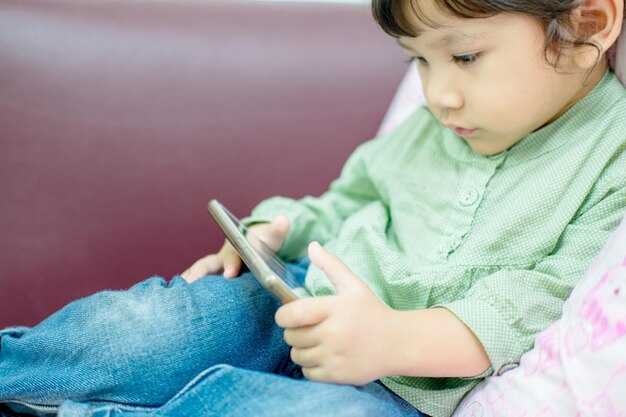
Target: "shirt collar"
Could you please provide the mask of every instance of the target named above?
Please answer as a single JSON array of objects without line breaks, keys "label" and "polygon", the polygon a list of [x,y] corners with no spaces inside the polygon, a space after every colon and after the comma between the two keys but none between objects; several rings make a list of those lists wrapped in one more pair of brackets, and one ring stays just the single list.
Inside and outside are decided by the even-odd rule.
[{"label": "shirt collar", "polygon": [[[575,140],[581,140],[575,133],[575,128],[587,125],[602,117],[623,95],[623,88],[613,73],[607,70],[598,84],[588,93],[557,119],[549,124],[531,133],[509,149],[509,162],[530,160],[556,149]],[[621,88],[615,88],[617,84]]]}]

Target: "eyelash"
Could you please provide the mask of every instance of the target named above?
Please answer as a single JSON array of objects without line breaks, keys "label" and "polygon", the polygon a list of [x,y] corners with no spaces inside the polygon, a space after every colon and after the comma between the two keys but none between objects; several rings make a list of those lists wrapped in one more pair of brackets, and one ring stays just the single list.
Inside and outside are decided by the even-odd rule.
[{"label": "eyelash", "polygon": [[477,60],[481,55],[479,52],[477,53],[473,53],[455,56],[452,57],[452,62],[453,62],[462,66],[466,66],[476,62]]},{"label": "eyelash", "polygon": [[[455,56],[452,57],[451,61],[461,66],[467,66],[472,64],[476,62],[482,53],[479,52],[475,53],[467,54]],[[422,57],[411,57],[404,61],[408,64],[413,64],[416,60],[423,64],[427,64],[427,61]]]}]

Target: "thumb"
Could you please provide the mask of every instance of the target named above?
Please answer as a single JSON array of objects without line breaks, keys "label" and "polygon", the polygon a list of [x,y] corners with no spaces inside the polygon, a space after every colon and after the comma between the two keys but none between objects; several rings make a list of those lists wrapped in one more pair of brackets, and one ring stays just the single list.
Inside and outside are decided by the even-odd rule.
[{"label": "thumb", "polygon": [[289,222],[288,218],[284,215],[277,215],[272,221],[270,225],[271,227],[271,232],[274,237],[279,238],[283,238],[287,235],[289,228]]},{"label": "thumb", "polygon": [[289,221],[287,217],[283,215],[279,215],[274,218],[270,224],[269,231],[270,235],[267,244],[274,252],[278,252],[282,246],[289,229]]},{"label": "thumb", "polygon": [[369,289],[361,279],[356,275],[337,257],[326,250],[317,242],[312,242],[308,248],[308,255],[314,265],[323,271],[335,288],[338,294],[359,293],[363,291],[369,291]]}]

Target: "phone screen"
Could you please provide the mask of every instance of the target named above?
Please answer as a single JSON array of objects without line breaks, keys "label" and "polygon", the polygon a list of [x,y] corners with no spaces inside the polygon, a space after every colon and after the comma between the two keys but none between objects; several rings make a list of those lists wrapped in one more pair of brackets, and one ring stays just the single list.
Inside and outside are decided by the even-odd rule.
[{"label": "phone screen", "polygon": [[283,282],[301,297],[309,295],[302,283],[298,281],[294,275],[287,267],[284,261],[281,260],[272,249],[268,247],[266,243],[260,238],[252,232],[243,224],[227,209],[222,205],[221,207],[233,223],[246,239],[262,258],[265,262],[278,276],[282,278]]}]

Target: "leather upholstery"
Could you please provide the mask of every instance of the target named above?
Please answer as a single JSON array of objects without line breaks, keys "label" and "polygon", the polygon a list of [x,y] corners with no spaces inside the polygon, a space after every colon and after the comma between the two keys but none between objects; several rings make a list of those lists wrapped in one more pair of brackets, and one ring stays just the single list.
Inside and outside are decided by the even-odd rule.
[{"label": "leather upholstery", "polygon": [[296,197],[323,192],[355,146],[374,135],[405,69],[403,54],[373,21],[367,6],[320,4],[176,0],[146,1],[102,0],[0,0],[0,326],[32,325],[73,299],[104,289],[121,289],[157,273],[168,278],[189,266],[197,258],[218,248],[224,239],[206,212],[206,202],[215,196],[242,217],[261,199],[278,194]]}]

